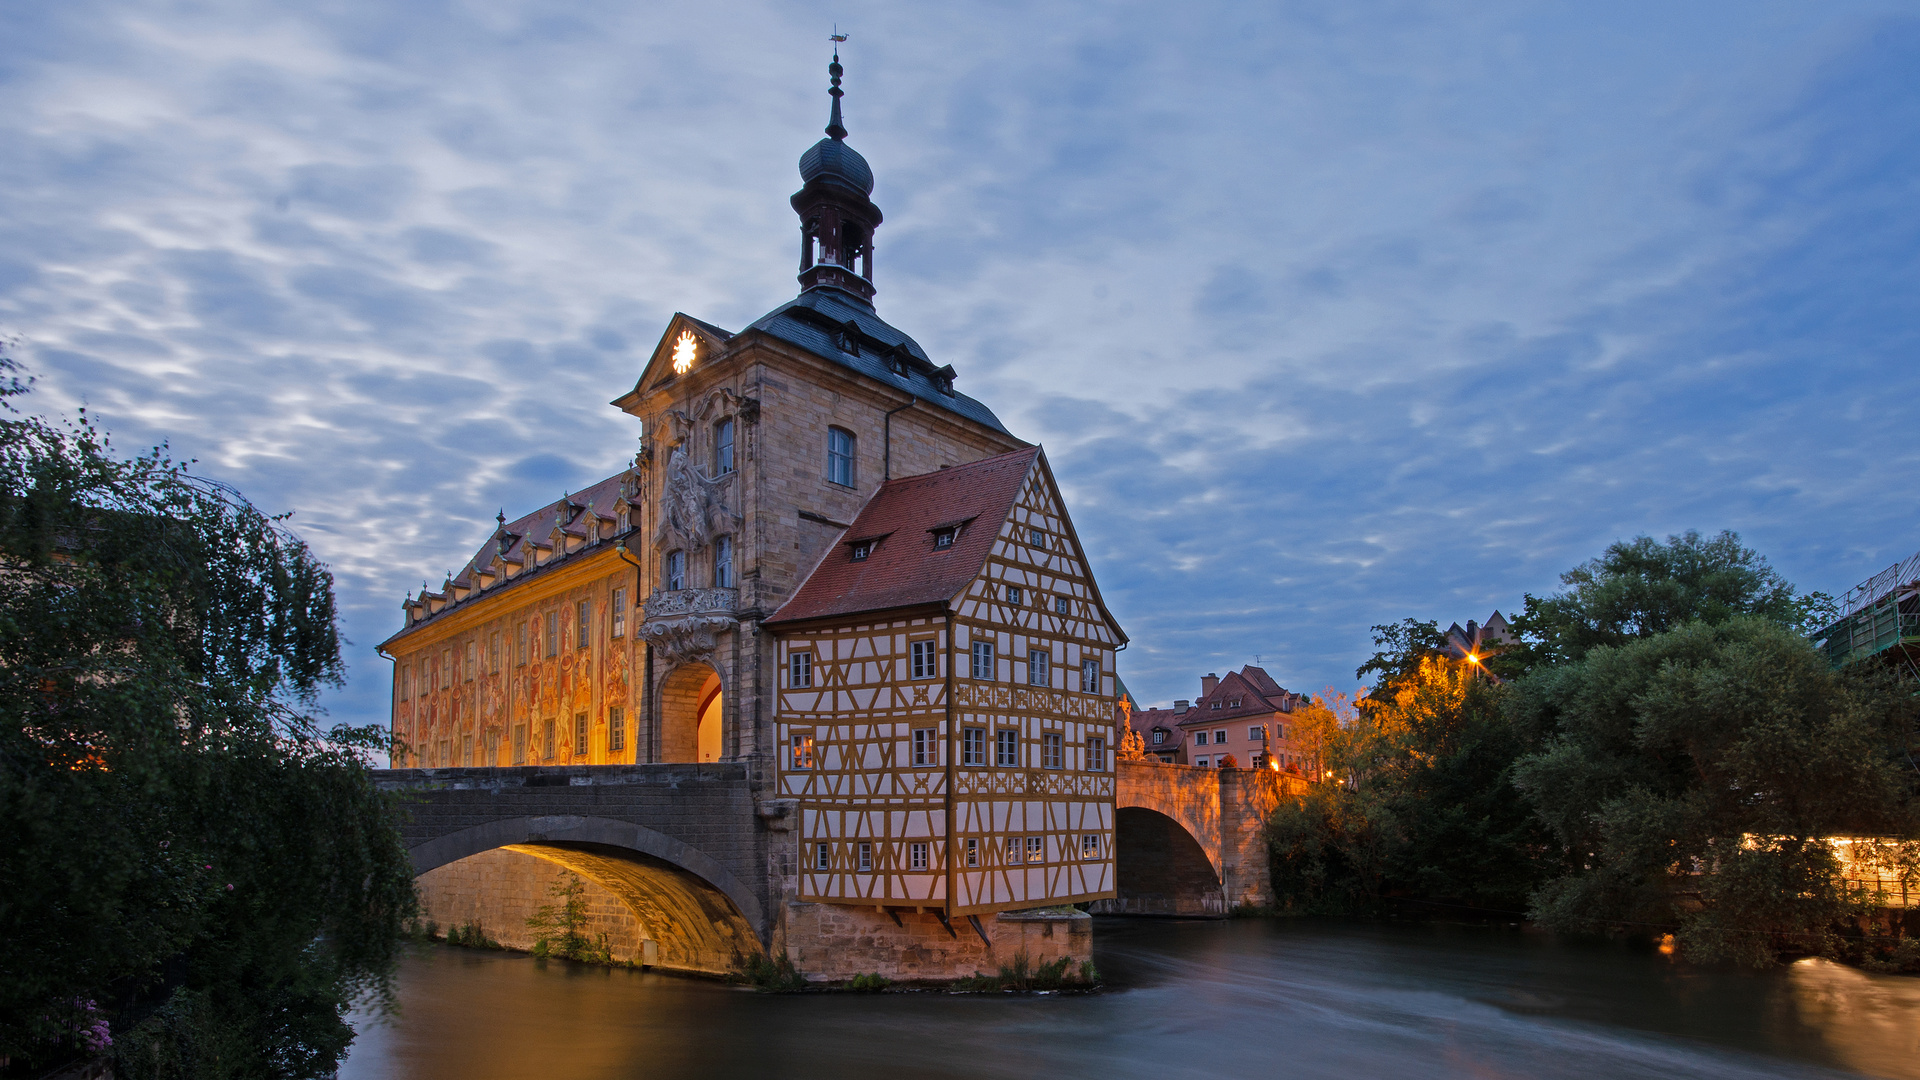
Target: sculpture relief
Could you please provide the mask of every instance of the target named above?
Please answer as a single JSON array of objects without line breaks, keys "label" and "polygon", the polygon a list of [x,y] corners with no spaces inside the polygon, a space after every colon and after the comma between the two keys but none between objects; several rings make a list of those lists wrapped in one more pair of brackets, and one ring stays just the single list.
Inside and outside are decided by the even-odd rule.
[{"label": "sculpture relief", "polygon": [[730,589],[697,589],[671,592],[653,591],[645,606],[645,619],[639,633],[669,665],[707,657],[717,648],[717,635],[737,627],[737,591]]},{"label": "sculpture relief", "polygon": [[721,497],[719,489],[726,485],[733,474],[715,480],[703,476],[691,461],[684,443],[674,448],[670,455],[662,488],[660,517],[654,543],[662,550],[680,546],[690,553],[705,548],[722,526],[737,525],[741,519],[730,510]]}]

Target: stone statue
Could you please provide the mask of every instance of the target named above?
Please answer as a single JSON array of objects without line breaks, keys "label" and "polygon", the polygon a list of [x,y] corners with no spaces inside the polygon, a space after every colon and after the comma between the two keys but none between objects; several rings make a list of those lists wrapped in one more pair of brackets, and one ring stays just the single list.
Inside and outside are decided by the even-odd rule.
[{"label": "stone statue", "polygon": [[741,519],[732,513],[720,496],[719,490],[732,476],[713,479],[703,476],[691,461],[683,442],[671,451],[662,485],[661,508],[655,544],[664,550],[679,547],[691,552],[705,548],[722,524],[737,524]]},{"label": "stone statue", "polygon": [[1119,755],[1122,760],[1139,760],[1144,758],[1145,741],[1142,734],[1130,728],[1122,735]]}]

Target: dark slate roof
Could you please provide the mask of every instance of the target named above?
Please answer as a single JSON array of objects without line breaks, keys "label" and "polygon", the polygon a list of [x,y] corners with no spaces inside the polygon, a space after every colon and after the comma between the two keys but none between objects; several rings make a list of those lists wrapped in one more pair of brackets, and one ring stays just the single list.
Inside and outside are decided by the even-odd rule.
[{"label": "dark slate roof", "polygon": [[[942,389],[941,372],[950,386],[951,368],[936,368],[923,349],[907,335],[880,319],[870,305],[838,289],[815,287],[754,322],[749,329],[757,329],[907,393],[918,399],[1007,434],[1007,430],[987,406],[965,395]],[[888,360],[897,352],[905,373],[895,373]],[[844,329],[851,322],[857,331],[850,340]]]},{"label": "dark slate roof", "polygon": [[[843,535],[842,541],[878,540],[865,560],[853,561],[848,543],[838,542],[827,552],[792,599],[767,621],[768,625],[949,602],[980,574],[1041,450],[1029,448],[882,484]],[[935,548],[933,529],[966,521],[952,547]]]},{"label": "dark slate roof", "polygon": [[821,140],[804,153],[799,162],[799,171],[804,184],[820,178],[849,187],[865,196],[870,196],[874,187],[873,172],[864,157],[840,140],[829,137]]}]

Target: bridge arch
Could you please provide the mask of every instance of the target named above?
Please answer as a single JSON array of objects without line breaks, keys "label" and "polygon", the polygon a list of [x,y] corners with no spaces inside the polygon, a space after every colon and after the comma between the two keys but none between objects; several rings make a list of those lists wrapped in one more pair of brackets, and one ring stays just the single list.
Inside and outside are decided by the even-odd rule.
[{"label": "bridge arch", "polygon": [[728,972],[740,958],[763,952],[768,920],[759,898],[720,862],[684,842],[636,823],[595,816],[556,815],[500,818],[428,840],[409,849],[417,877],[483,853],[501,850],[530,856],[578,874],[616,896],[658,945],[663,966],[714,972]]}]

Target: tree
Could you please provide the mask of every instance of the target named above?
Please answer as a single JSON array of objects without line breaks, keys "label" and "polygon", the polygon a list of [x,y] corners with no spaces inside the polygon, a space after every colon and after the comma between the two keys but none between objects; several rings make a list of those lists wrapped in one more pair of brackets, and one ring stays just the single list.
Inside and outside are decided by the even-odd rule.
[{"label": "tree", "polygon": [[1344,719],[1324,706],[1295,724],[1319,746],[1321,781],[1299,805],[1283,805],[1268,824],[1277,897],[1305,911],[1363,911],[1410,902],[1510,910],[1519,908],[1550,867],[1543,858],[1551,839],[1511,781],[1510,767],[1529,747],[1500,710],[1505,691],[1470,666],[1447,655],[1436,624],[1409,619],[1375,628],[1379,650],[1356,674],[1376,674],[1375,684]]},{"label": "tree", "polygon": [[1830,596],[1816,592],[1802,596],[1734,533],[1726,530],[1709,540],[1690,530],[1660,543],[1646,536],[1611,544],[1602,555],[1560,575],[1566,589],[1543,599],[1527,594],[1523,611],[1511,624],[1522,645],[1501,652],[1488,666],[1503,676],[1516,676],[1539,667],[1576,662],[1598,646],[1620,646],[1681,627],[1690,622],[1721,623],[1740,615],[1754,615],[1788,628],[1811,631],[1838,613]]},{"label": "tree", "polygon": [[1595,645],[1577,662],[1531,675],[1515,688],[1514,712],[1526,726],[1553,733],[1544,748],[1516,763],[1515,779],[1562,844],[1568,866],[1533,898],[1534,918],[1550,927],[1568,930],[1672,931],[1685,954],[1765,965],[1783,952],[1832,954],[1843,950],[1836,921],[1872,911],[1877,900],[1842,881],[1832,838],[1845,835],[1879,836],[1920,888],[1913,768],[1915,698],[1885,670],[1833,670],[1805,638],[1769,616],[1739,615],[1717,624],[1697,621],[1621,645]]},{"label": "tree", "polygon": [[[365,754],[384,744],[378,729],[323,729],[313,715],[314,695],[341,675],[331,576],[298,539],[230,488],[195,476],[161,452],[118,458],[84,415],[64,425],[18,416],[0,418],[0,882],[0,1056],[43,1065],[102,1044],[73,1034],[104,1022],[123,1076],[329,1076],[352,1034],[341,1015],[356,996],[382,1000],[415,898],[389,800],[373,788]],[[0,404],[24,391],[9,375]]]}]

